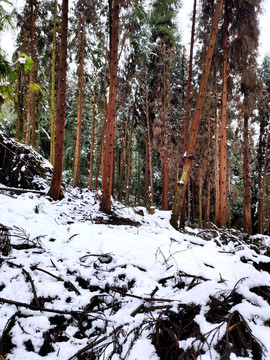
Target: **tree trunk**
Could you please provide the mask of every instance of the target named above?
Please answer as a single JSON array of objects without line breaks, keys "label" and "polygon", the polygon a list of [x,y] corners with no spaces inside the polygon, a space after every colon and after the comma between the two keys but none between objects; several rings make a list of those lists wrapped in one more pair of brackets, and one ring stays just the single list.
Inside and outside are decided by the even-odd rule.
[{"label": "tree trunk", "polygon": [[120,156],[120,163],[119,182],[118,197],[118,201],[122,202],[122,191],[124,169],[126,164],[126,150],[127,138],[127,134],[129,115],[130,103],[131,95],[129,95],[127,112],[125,124],[124,129],[124,134],[122,140]]},{"label": "tree trunk", "polygon": [[266,139],[264,159],[262,177],[261,174],[261,170],[260,168],[259,175],[259,193],[260,191],[259,198],[259,202],[258,221],[258,231],[260,234],[264,234],[265,211],[265,199],[266,193],[265,195],[266,185],[267,169],[268,151],[270,135],[270,123],[269,121],[269,125]]},{"label": "tree trunk", "polygon": [[190,176],[192,164],[193,155],[194,151],[199,127],[199,123],[201,115],[205,97],[207,85],[211,64],[218,26],[220,16],[222,8],[223,0],[218,0],[216,7],[215,13],[213,18],[213,22],[211,34],[208,48],[205,59],[204,67],[200,84],[199,93],[198,95],[192,124],[190,134],[187,153],[184,159],[184,164],[176,195],[175,196],[170,223],[174,228],[178,229],[178,221],[185,197],[187,186]]},{"label": "tree trunk", "polygon": [[100,171],[100,166],[101,164],[102,174],[101,179],[103,176],[103,168],[104,148],[104,140],[106,125],[106,115],[107,117],[106,110],[106,99],[107,79],[107,41],[106,39],[105,50],[105,55],[104,74],[104,87],[103,106],[103,115],[102,130],[101,137],[100,150],[97,165],[96,175],[95,184],[95,190],[97,190],[99,173]]},{"label": "tree trunk", "polygon": [[107,115],[107,127],[105,151],[104,168],[102,182],[102,197],[100,206],[101,210],[108,213],[111,209],[111,199],[113,179],[114,140],[115,136],[116,103],[117,89],[117,78],[118,56],[118,47],[119,37],[118,32],[119,20],[120,2],[116,0],[109,0],[110,16],[110,76],[109,99]]},{"label": "tree trunk", "polygon": [[203,209],[202,202],[202,198],[203,182],[203,172],[201,167],[199,170],[199,228],[202,228],[202,207]]},{"label": "tree trunk", "polygon": [[17,95],[17,100],[15,104],[16,106],[17,117],[16,132],[16,137],[20,142],[23,140],[24,136],[25,115],[25,110],[24,112],[25,106],[25,87],[24,85],[25,79],[24,64],[19,64],[17,87],[16,89]]},{"label": "tree trunk", "polygon": [[221,111],[221,129],[220,136],[221,134],[220,143],[220,200],[219,207],[220,205],[218,224],[219,227],[224,228],[226,225],[226,211],[227,189],[227,132],[226,128],[227,122],[226,123],[227,101],[227,75],[228,53],[228,0],[225,0],[225,7],[223,29],[223,71],[222,88]]},{"label": "tree trunk", "polygon": [[82,107],[83,95],[84,73],[84,26],[82,23],[82,28],[80,32],[81,38],[80,40],[81,44],[79,59],[80,58],[79,68],[78,91],[77,115],[77,120],[76,141],[74,164],[73,185],[74,187],[78,185],[79,178],[80,164],[81,145],[82,125]]},{"label": "tree trunk", "polygon": [[145,158],[145,176],[144,193],[144,206],[147,207],[148,199],[148,153],[149,151],[148,146],[148,142],[146,137],[146,141]]},{"label": "tree trunk", "polygon": [[219,215],[219,208],[220,194],[219,175],[219,129],[218,125],[217,106],[217,102],[216,100],[215,111],[215,144],[214,153],[215,173],[215,218],[214,222],[217,226],[218,223]]},{"label": "tree trunk", "polygon": [[64,140],[66,99],[66,81],[67,59],[67,42],[68,20],[68,0],[62,0],[62,11],[61,36],[60,51],[59,68],[58,83],[57,106],[56,129],[55,157],[55,165],[54,167],[52,181],[50,189],[49,194],[54,200],[60,199],[62,196],[61,191],[61,187],[63,166],[64,144]]},{"label": "tree trunk", "polygon": [[54,0],[54,8],[53,29],[53,41],[52,58],[52,62],[51,67],[52,65],[51,74],[51,116],[50,133],[51,131],[50,137],[51,135],[50,144],[50,161],[53,166],[54,166],[55,158],[55,152],[54,154],[55,146],[55,141],[56,121],[55,100],[55,70],[56,48],[56,31],[57,9],[57,0]]},{"label": "tree trunk", "polygon": [[95,123],[96,105],[96,90],[97,74],[95,74],[94,88],[93,99],[92,121],[91,142],[90,155],[90,160],[89,179],[89,189],[92,190],[92,186],[93,170],[93,156],[94,148],[95,130]]},{"label": "tree trunk", "polygon": [[130,182],[130,177],[131,159],[131,151],[132,141],[133,127],[135,114],[135,110],[137,94],[137,90],[136,88],[134,102],[133,108],[131,121],[129,134],[128,149],[128,161],[126,171],[126,190],[125,203],[128,207],[129,203],[129,198],[130,190],[129,192]]},{"label": "tree trunk", "polygon": [[167,119],[165,97],[166,99],[166,70],[165,61],[166,55],[165,48],[165,44],[163,44],[163,117],[162,121],[163,131],[163,161],[162,182],[162,210],[168,210],[168,175],[167,144]]},{"label": "tree trunk", "polygon": [[146,112],[147,132],[148,150],[149,162],[149,166],[150,186],[150,202],[149,213],[152,214],[154,213],[154,204],[153,185],[153,176],[152,157],[152,148],[150,131],[149,114],[148,96],[148,92],[147,79],[145,79],[145,100]]},{"label": "tree trunk", "polygon": [[211,186],[211,181],[210,183],[211,173],[210,175],[211,169],[210,153],[211,147],[211,119],[209,116],[208,123],[208,164],[207,168],[208,174],[206,181],[206,203],[205,208],[204,223],[204,227],[207,228],[209,227],[210,219],[210,206],[211,198],[210,200]]},{"label": "tree trunk", "polygon": [[33,62],[32,70],[31,68],[30,72],[29,81],[28,98],[27,121],[26,133],[25,140],[25,144],[29,146],[30,140],[31,126],[32,124],[32,129],[31,144],[33,148],[36,148],[36,130],[35,107],[35,95],[33,87],[35,80],[35,65],[36,57],[34,43],[34,31],[35,33],[34,26],[35,28],[34,19],[34,7],[33,0],[31,0],[30,3],[30,14],[31,12],[30,19],[30,55]]},{"label": "tree trunk", "polygon": [[250,181],[249,160],[249,141],[248,116],[245,112],[244,117],[244,231],[249,234],[252,234],[252,223],[251,216],[250,195]]},{"label": "tree trunk", "polygon": [[[193,14],[192,25],[191,36],[190,51],[189,64],[188,75],[187,90],[186,105],[185,110],[184,129],[183,150],[184,158],[187,151],[188,143],[189,121],[190,112],[191,100],[191,96],[192,74],[192,64],[193,60],[194,40],[195,30],[196,14],[196,10],[197,0],[194,0],[193,9]],[[180,227],[184,227],[185,223],[186,211],[186,199],[184,199],[183,204],[182,211],[181,209]]]}]

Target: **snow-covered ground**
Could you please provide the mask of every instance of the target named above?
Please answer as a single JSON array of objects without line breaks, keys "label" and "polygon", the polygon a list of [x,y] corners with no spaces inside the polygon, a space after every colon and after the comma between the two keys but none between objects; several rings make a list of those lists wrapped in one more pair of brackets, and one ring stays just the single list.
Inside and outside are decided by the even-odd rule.
[{"label": "snow-covered ground", "polygon": [[[259,236],[246,239],[235,234],[187,228],[185,233],[176,232],[169,224],[170,212],[157,211],[150,216],[144,208],[127,208],[119,203],[113,203],[114,219],[110,221],[108,216],[99,212],[99,195],[86,190],[70,189],[63,200],[56,202],[47,197],[31,193],[17,195],[0,191],[0,223],[10,228],[11,250],[7,256],[0,255],[0,346],[0,353],[6,360],[71,359],[119,359],[139,360],[176,359],[188,349],[200,359],[270,359],[270,259],[265,253],[270,244],[270,238]],[[118,218],[124,218],[123,225],[113,225]],[[222,353],[230,347],[229,354]],[[259,343],[263,352],[258,351]]]}]

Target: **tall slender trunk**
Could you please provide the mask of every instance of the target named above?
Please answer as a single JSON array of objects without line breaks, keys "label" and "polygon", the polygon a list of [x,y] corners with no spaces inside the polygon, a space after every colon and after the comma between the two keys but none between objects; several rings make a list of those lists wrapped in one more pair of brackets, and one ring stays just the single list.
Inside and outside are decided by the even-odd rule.
[{"label": "tall slender trunk", "polygon": [[129,115],[130,103],[131,95],[129,95],[127,112],[125,124],[124,128],[124,132],[122,140],[120,158],[120,163],[119,182],[118,197],[118,201],[121,201],[122,199],[122,190],[124,169],[126,164],[126,150],[127,138],[127,134]]},{"label": "tall slender trunk", "polygon": [[166,103],[165,104],[166,96],[166,66],[165,61],[166,57],[165,44],[163,44],[163,117],[162,121],[163,131],[163,161],[162,182],[162,210],[168,210],[168,166],[167,151],[168,153],[167,146],[167,124]]},{"label": "tall slender trunk", "polygon": [[93,101],[92,120],[92,125],[91,138],[90,157],[89,179],[89,189],[92,190],[92,186],[93,170],[93,159],[94,149],[95,131],[95,123],[96,105],[96,90],[97,74],[95,74],[94,88],[93,97]]},{"label": "tall slender trunk", "polygon": [[225,7],[223,29],[223,71],[222,88],[221,111],[221,121],[220,144],[220,200],[219,207],[220,205],[218,224],[223,229],[226,225],[226,212],[227,190],[227,131],[226,127],[227,123],[226,119],[227,115],[227,82],[228,48],[228,0],[225,0]]},{"label": "tall slender trunk", "polygon": [[214,221],[216,225],[218,224],[219,214],[220,191],[219,178],[219,129],[218,125],[217,106],[217,101],[216,99],[215,110],[215,142],[214,153],[215,173],[215,219]]},{"label": "tall slender trunk", "polygon": [[197,99],[193,120],[190,133],[187,153],[184,159],[184,164],[176,195],[175,196],[170,223],[174,228],[178,229],[178,221],[185,197],[187,186],[190,176],[192,164],[193,155],[197,138],[198,131],[199,127],[199,123],[201,115],[205,97],[208,80],[211,64],[215,43],[219,20],[222,8],[223,0],[218,0],[216,7],[215,13],[213,19],[213,23],[209,43],[208,49],[206,54],[204,66],[200,84],[199,93]]},{"label": "tall slender trunk", "polygon": [[83,95],[84,73],[84,24],[82,24],[82,27],[80,33],[81,36],[80,43],[81,41],[80,56],[79,71],[78,90],[77,116],[77,120],[76,141],[75,154],[74,163],[73,186],[77,186],[78,184],[79,179],[80,163],[81,145],[82,127],[82,107]]},{"label": "tall slender trunk", "polygon": [[[192,29],[191,32],[190,54],[189,59],[188,78],[187,87],[187,92],[186,103],[185,112],[184,127],[183,152],[184,158],[187,151],[188,143],[189,121],[190,114],[191,100],[191,96],[192,74],[192,64],[193,60],[194,40],[195,32],[196,12],[197,0],[194,0],[193,7]],[[182,211],[181,209],[180,226],[183,228],[185,224],[186,210],[186,199],[184,199],[183,204]]]},{"label": "tall slender trunk", "polygon": [[97,165],[96,175],[95,184],[95,190],[97,190],[99,173],[100,171],[100,166],[101,164],[102,174],[101,179],[103,176],[103,169],[104,149],[104,141],[106,126],[106,118],[107,114],[106,103],[106,99],[107,79],[107,41],[106,39],[105,50],[105,55],[104,74],[104,86],[103,105],[103,116],[102,129],[100,147],[99,155]]},{"label": "tall slender trunk", "polygon": [[252,234],[252,223],[251,216],[250,195],[250,181],[249,160],[249,135],[248,114],[244,112],[244,138],[243,136],[244,142],[244,195],[244,231],[249,234]]},{"label": "tall slender trunk", "polygon": [[145,100],[146,112],[147,132],[148,149],[149,163],[149,167],[150,187],[150,204],[149,210],[150,214],[153,214],[154,210],[154,204],[153,185],[153,176],[152,157],[152,148],[150,131],[149,114],[148,94],[147,78],[146,80],[145,78]]},{"label": "tall slender trunk", "polygon": [[144,193],[144,206],[147,207],[148,199],[148,152],[149,154],[148,143],[147,139],[146,137],[146,141],[145,158],[145,176]]},{"label": "tall slender trunk", "polygon": [[51,115],[50,133],[51,138],[50,143],[50,161],[53,166],[54,166],[55,160],[55,152],[54,154],[55,146],[55,140],[56,120],[55,99],[55,75],[56,43],[56,31],[57,9],[57,0],[54,0],[54,8],[53,29],[53,47],[52,51],[51,78]]},{"label": "tall slender trunk", "polygon": [[119,37],[118,32],[119,20],[120,2],[115,0],[109,0],[110,16],[110,78],[109,99],[107,115],[107,127],[105,151],[104,168],[102,182],[102,197],[100,207],[103,212],[110,212],[111,208],[111,200],[113,179],[114,149],[115,128],[116,112],[117,81],[118,53],[118,47]]},{"label": "tall slender trunk", "polygon": [[65,118],[66,100],[66,81],[67,59],[67,43],[68,21],[68,0],[62,0],[62,11],[61,36],[60,51],[59,68],[58,83],[57,106],[56,129],[55,158],[55,163],[51,185],[49,195],[55,200],[62,198],[61,187],[63,167],[64,143]]},{"label": "tall slender trunk", "polygon": [[199,228],[202,228],[202,210],[203,208],[202,203],[202,199],[203,183],[203,172],[201,167],[200,166],[199,173]]},{"label": "tall slender trunk", "polygon": [[210,201],[211,203],[210,195],[211,191],[210,172],[211,167],[210,160],[211,140],[211,119],[209,116],[208,123],[208,162],[207,167],[208,175],[206,181],[206,202],[205,209],[204,222],[204,226],[206,229],[209,225],[210,219]]},{"label": "tall slender trunk", "polygon": [[128,145],[128,161],[126,169],[126,187],[125,204],[128,205],[129,205],[129,198],[130,190],[129,192],[130,182],[130,178],[131,160],[131,149],[132,143],[133,127],[135,114],[135,110],[137,94],[137,90],[136,88],[134,102],[133,107],[131,120],[130,127]]},{"label": "tall slender trunk", "polygon": [[24,64],[19,64],[17,87],[17,95],[16,108],[17,116],[16,133],[16,137],[18,141],[22,141],[24,137],[25,114],[25,109],[24,111],[25,105],[25,87],[24,85],[25,79]]},{"label": "tall slender trunk", "polygon": [[269,144],[270,136],[270,121],[269,123],[268,131],[267,135],[265,147],[265,152],[263,168],[262,180],[261,187],[261,195],[260,193],[261,199],[259,213],[259,233],[264,234],[264,224],[265,214],[264,210],[265,206],[265,191],[266,183],[267,171],[267,167],[268,153]]}]

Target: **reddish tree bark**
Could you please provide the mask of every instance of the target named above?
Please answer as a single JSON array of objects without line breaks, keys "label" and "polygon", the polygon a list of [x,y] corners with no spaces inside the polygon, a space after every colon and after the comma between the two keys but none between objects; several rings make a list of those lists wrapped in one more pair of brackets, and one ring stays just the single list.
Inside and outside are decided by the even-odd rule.
[{"label": "reddish tree bark", "polygon": [[118,51],[119,36],[118,33],[119,21],[120,1],[114,0],[109,0],[110,16],[110,76],[109,99],[107,114],[107,127],[105,151],[105,154],[102,183],[102,197],[100,206],[101,210],[107,213],[111,211],[111,200],[113,180],[114,148],[115,130],[116,108],[117,84]]},{"label": "reddish tree bark", "polygon": [[166,72],[165,57],[166,59],[165,43],[163,46],[163,117],[162,121],[163,131],[163,156],[162,183],[162,210],[168,210],[168,165],[167,152],[168,154],[167,145],[167,119],[165,97],[166,99]]},{"label": "reddish tree bark", "polygon": [[62,196],[61,191],[61,187],[63,166],[64,144],[64,132],[66,101],[66,80],[67,58],[67,42],[68,20],[68,0],[62,0],[62,13],[61,34],[60,53],[59,64],[58,87],[57,106],[56,129],[55,159],[55,163],[51,185],[50,189],[49,194],[54,200],[59,200]]},{"label": "reddish tree bark", "polygon": [[248,114],[245,113],[244,116],[244,231],[249,234],[252,234],[252,221],[251,216],[250,195],[250,181],[249,160],[249,139],[248,118]]},{"label": "reddish tree bark", "polygon": [[214,221],[216,225],[218,223],[219,215],[219,207],[220,195],[219,176],[219,129],[218,125],[217,106],[217,102],[216,100],[215,111],[215,142],[214,153],[215,173],[215,219]]},{"label": "reddish tree bark", "polygon": [[199,123],[201,115],[205,97],[208,80],[211,64],[216,38],[220,16],[222,8],[223,0],[218,0],[213,20],[212,28],[208,47],[205,59],[204,67],[201,79],[198,97],[197,98],[195,110],[192,123],[188,145],[187,153],[184,159],[184,163],[182,173],[175,198],[170,221],[171,225],[178,230],[178,221],[185,197],[187,187],[190,176],[192,164],[193,155],[197,138],[198,131],[199,127]]},{"label": "reddish tree bark", "polygon": [[226,212],[227,190],[227,131],[226,127],[227,123],[226,119],[227,115],[227,81],[228,73],[227,75],[228,57],[228,2],[229,1],[225,0],[225,7],[223,29],[223,71],[222,88],[221,111],[221,118],[220,141],[220,198],[219,205],[220,207],[219,212],[218,225],[222,228],[226,226]]},{"label": "reddish tree bark", "polygon": [[92,125],[91,138],[90,155],[90,159],[89,178],[89,189],[92,190],[92,186],[93,170],[93,164],[94,150],[95,132],[95,126],[96,108],[96,90],[97,74],[95,74],[94,89],[93,96],[93,100],[92,119]]},{"label": "reddish tree bark", "polygon": [[[194,0],[193,9],[192,27],[191,34],[190,52],[189,61],[188,77],[187,88],[186,106],[185,109],[184,130],[183,152],[184,158],[187,151],[188,143],[189,121],[190,114],[191,100],[191,96],[192,74],[192,64],[193,60],[194,40],[195,30],[196,16],[196,12],[197,0]],[[183,202],[183,206],[181,211],[180,226],[180,227],[184,227],[185,223],[186,207],[186,198]]]},{"label": "reddish tree bark", "polygon": [[82,28],[80,33],[81,37],[80,42],[81,40],[80,58],[79,69],[78,92],[77,115],[77,120],[76,141],[75,154],[74,163],[73,186],[77,186],[78,184],[79,179],[80,163],[81,145],[82,125],[82,108],[83,94],[84,72],[84,29],[83,20],[82,22]]}]

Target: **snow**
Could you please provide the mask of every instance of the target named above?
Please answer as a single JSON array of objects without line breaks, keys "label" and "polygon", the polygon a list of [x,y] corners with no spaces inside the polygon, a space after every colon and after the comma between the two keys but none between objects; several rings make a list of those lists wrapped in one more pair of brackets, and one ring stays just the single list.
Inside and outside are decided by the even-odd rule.
[{"label": "snow", "polygon": [[[258,251],[233,234],[228,233],[227,242],[223,240],[220,232],[186,228],[186,232],[178,232],[169,225],[170,212],[157,210],[150,216],[144,207],[133,208],[114,202],[113,211],[119,217],[140,223],[140,226],[104,224],[96,223],[96,218],[108,221],[109,217],[99,211],[100,193],[94,193],[87,190],[68,189],[63,200],[54,202],[48,197],[30,193],[18,195],[0,192],[0,222],[10,228],[12,250],[9,255],[0,257],[0,298],[34,305],[33,288],[27,274],[31,276],[38,298],[42,303],[43,308],[73,312],[80,311],[84,317],[82,336],[78,335],[78,315],[70,314],[61,315],[46,311],[39,311],[1,302],[0,315],[0,335],[9,326],[13,347],[5,357],[9,360],[24,358],[31,360],[43,359],[48,360],[59,359],[68,360],[85,346],[100,340],[99,348],[106,360],[113,351],[112,360],[128,359],[133,360],[158,360],[159,356],[151,340],[156,321],[163,311],[158,306],[171,306],[171,311],[179,312],[179,304],[200,304],[200,311],[194,318],[202,334],[210,334],[207,343],[203,344],[204,353],[198,359],[219,359],[220,355],[214,347],[226,332],[226,323],[210,323],[205,316],[209,310],[211,297],[223,298],[235,292],[244,298],[232,306],[230,312],[237,311],[243,316],[253,334],[265,347],[263,359],[270,359],[270,328],[264,324],[270,320],[269,300],[251,290],[258,287],[270,287],[270,274],[266,271],[257,269],[254,265],[270,262],[263,249],[270,244],[270,238],[265,236],[254,236],[252,242],[263,250]],[[63,341],[56,341],[58,335],[54,333],[52,319],[57,316],[64,316]],[[52,351],[43,356],[39,354],[48,332],[53,340]],[[197,340],[193,336],[179,341],[180,348],[187,349]],[[252,354],[245,358],[232,353],[230,359],[253,359]],[[117,336],[119,348],[116,352],[112,341]],[[142,304],[145,308],[153,306],[153,310],[137,311]],[[23,249],[14,246],[23,244],[36,246]],[[33,351],[27,351],[26,345],[31,340]],[[144,216],[138,215],[138,210],[143,211]],[[72,283],[76,291],[67,284]],[[159,301],[148,301],[153,298]]]}]

